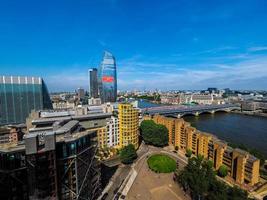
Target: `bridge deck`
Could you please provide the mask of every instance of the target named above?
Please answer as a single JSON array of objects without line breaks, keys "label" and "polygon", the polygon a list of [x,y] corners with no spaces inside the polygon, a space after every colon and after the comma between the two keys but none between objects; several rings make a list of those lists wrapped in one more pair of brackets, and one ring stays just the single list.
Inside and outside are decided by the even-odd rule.
[{"label": "bridge deck", "polygon": [[201,112],[217,110],[236,109],[240,109],[240,107],[239,105],[229,104],[224,104],[222,105],[206,105],[188,106],[179,105],[177,106],[163,106],[146,108],[142,109],[143,114],[144,113],[151,114],[169,114],[178,113],[176,114],[182,113],[186,113]]}]

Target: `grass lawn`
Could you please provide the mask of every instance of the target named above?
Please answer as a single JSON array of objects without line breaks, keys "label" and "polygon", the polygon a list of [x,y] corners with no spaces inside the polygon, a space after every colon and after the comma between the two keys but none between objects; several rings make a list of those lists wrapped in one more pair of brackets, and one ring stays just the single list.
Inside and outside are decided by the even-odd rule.
[{"label": "grass lawn", "polygon": [[167,173],[174,172],[176,168],[176,164],[175,160],[168,156],[167,155],[157,154],[158,155],[153,155],[148,158],[147,162],[150,169],[158,173]]}]

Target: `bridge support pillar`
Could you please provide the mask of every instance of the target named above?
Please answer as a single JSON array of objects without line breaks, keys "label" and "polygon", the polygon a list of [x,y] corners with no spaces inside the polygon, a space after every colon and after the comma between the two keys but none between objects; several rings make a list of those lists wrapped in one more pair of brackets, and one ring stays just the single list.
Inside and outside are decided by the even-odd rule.
[{"label": "bridge support pillar", "polygon": [[180,113],[179,115],[178,113],[177,118],[181,118],[182,117]]},{"label": "bridge support pillar", "polygon": [[212,109],[211,114],[214,114],[216,112],[213,110]]},{"label": "bridge support pillar", "polygon": [[195,114],[195,116],[199,116],[199,112],[193,113]]}]

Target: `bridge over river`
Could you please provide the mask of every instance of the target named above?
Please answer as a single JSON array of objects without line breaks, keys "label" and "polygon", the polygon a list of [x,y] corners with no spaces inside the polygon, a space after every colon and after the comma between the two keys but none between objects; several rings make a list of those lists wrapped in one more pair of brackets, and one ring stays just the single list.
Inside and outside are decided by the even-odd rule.
[{"label": "bridge over river", "polygon": [[201,105],[189,106],[177,105],[163,106],[144,108],[142,109],[142,113],[145,114],[153,115],[158,114],[166,116],[178,117],[179,118],[186,115],[193,115],[197,116],[203,113],[209,113],[213,114],[213,113],[222,111],[225,112],[229,112],[235,110],[239,110],[241,109],[239,105],[233,104],[223,104],[221,105]]}]

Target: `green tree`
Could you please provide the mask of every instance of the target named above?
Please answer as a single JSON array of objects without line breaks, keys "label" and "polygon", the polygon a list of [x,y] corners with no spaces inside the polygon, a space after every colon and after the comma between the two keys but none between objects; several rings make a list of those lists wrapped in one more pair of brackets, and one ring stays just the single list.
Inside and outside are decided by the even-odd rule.
[{"label": "green tree", "polygon": [[189,191],[193,200],[198,200],[202,199],[211,200],[248,200],[248,194],[244,191],[237,187],[232,188],[222,182],[218,181],[215,176],[213,169],[213,163],[209,161],[204,159],[203,156],[199,156],[195,157],[189,158],[187,166],[183,170],[176,172],[176,178],[175,178],[185,191]]},{"label": "green tree", "polygon": [[124,147],[120,152],[120,156],[121,162],[125,164],[129,164],[133,162],[137,157],[136,151],[134,145],[130,144],[129,145]]},{"label": "green tree", "polygon": [[141,135],[143,139],[146,144],[151,144],[157,146],[164,146],[168,144],[168,129],[163,125],[157,124],[152,120],[145,120],[140,124]]},{"label": "green tree", "polygon": [[225,165],[221,165],[218,170],[218,176],[223,177],[227,176],[228,172],[228,170],[226,166]]},{"label": "green tree", "polygon": [[248,193],[245,191],[241,189],[236,186],[229,188],[228,195],[228,199],[235,200],[246,200],[248,199],[247,195],[248,197]]},{"label": "green tree", "polygon": [[192,150],[188,149],[186,149],[186,155],[185,153],[186,157],[190,158],[192,155]]}]

